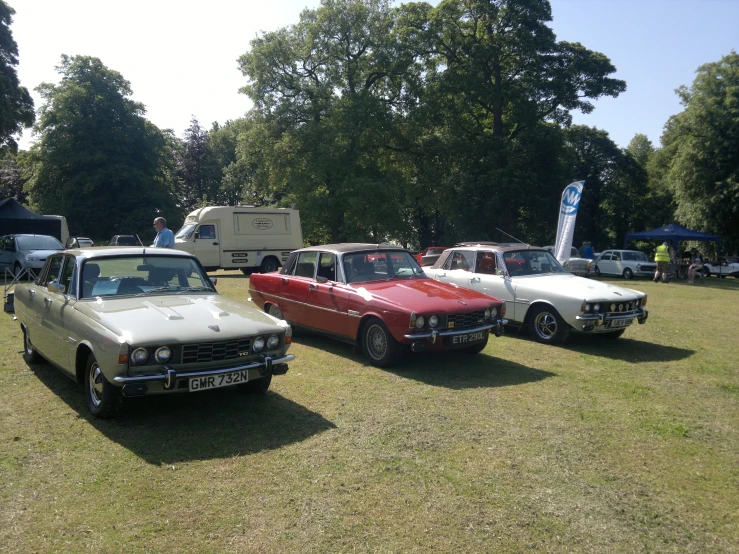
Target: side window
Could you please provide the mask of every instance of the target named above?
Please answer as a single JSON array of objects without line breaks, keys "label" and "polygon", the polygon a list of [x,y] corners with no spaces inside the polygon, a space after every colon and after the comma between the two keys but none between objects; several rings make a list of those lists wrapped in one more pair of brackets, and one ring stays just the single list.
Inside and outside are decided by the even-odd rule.
[{"label": "side window", "polygon": [[47,286],[51,282],[60,282],[60,275],[64,258],[61,256],[53,256],[47,260],[47,267],[39,282],[39,286]]},{"label": "side window", "polygon": [[496,262],[494,252],[484,251],[477,252],[476,272],[483,274],[496,275]]},{"label": "side window", "polygon": [[60,282],[65,288],[65,294],[77,297],[76,291],[72,290],[73,277],[75,269],[75,258],[71,257],[66,257],[63,269],[61,275]]},{"label": "side window", "polygon": [[474,253],[467,251],[454,251],[447,263],[450,270],[457,270],[472,271],[474,263]]},{"label": "side window", "polygon": [[621,253],[619,252],[613,252],[612,255],[611,260],[614,261],[621,261]]},{"label": "side window", "polygon": [[610,261],[611,259],[611,253],[609,252],[607,252],[603,254],[602,255],[600,259],[602,260],[600,261]]},{"label": "side window", "polygon": [[313,278],[315,274],[316,261],[318,252],[314,251],[299,252],[294,274],[296,276]]},{"label": "side window", "polygon": [[201,225],[199,228],[199,239],[216,239],[216,231],[214,225]]},{"label": "side window", "polygon": [[323,277],[331,281],[337,281],[336,257],[333,253],[320,253],[319,265],[318,268],[317,277]]}]

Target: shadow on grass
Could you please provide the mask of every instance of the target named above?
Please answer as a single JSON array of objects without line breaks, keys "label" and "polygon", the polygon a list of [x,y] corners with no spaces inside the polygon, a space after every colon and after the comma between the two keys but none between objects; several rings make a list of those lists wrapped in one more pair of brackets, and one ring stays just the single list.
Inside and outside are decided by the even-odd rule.
[{"label": "shadow on grass", "polygon": [[200,392],[135,398],[125,400],[122,415],[113,420],[100,420],[89,414],[82,388],[50,365],[36,364],[30,366],[40,381],[110,440],[118,443],[149,463],[163,464],[251,454],[302,441],[312,436],[334,428],[334,424],[323,417],[274,392],[268,392],[263,396],[242,394],[232,388]]},{"label": "shadow on grass", "polygon": [[[458,390],[474,388],[491,388],[516,385],[543,380],[556,374],[495,357],[485,353],[473,354],[457,351],[413,353],[406,349],[401,360],[395,365],[383,370],[401,377],[410,379],[430,385]],[[347,358],[358,364],[371,367],[366,358],[351,345],[299,329],[294,338],[296,343],[328,352],[337,356]],[[495,337],[491,337],[488,347],[494,345]]]},{"label": "shadow on grass", "polygon": [[[666,362],[683,360],[695,354],[695,350],[657,344],[630,338],[621,338],[613,339],[598,335],[594,335],[571,333],[566,343],[560,346],[550,346],[549,348],[562,348],[589,355],[633,363],[656,362]],[[525,332],[512,331],[506,335],[525,341],[535,342]]]}]

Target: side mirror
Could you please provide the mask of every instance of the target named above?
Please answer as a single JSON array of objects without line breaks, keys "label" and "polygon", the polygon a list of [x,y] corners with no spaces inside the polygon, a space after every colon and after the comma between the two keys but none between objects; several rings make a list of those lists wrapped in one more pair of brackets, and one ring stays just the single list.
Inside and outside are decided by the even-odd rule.
[{"label": "side mirror", "polygon": [[504,271],[500,268],[496,268],[495,274],[498,276],[503,276],[505,275]]},{"label": "side mirror", "polygon": [[214,287],[216,287],[218,280],[217,278],[212,278],[210,279],[213,286]]},{"label": "side mirror", "polygon": [[328,278],[321,276],[317,276],[315,280],[319,283],[324,283],[328,282]]},{"label": "side mirror", "polygon": [[200,235],[199,231],[196,231],[193,236],[194,241],[195,240],[200,238]]},{"label": "side mirror", "polygon": [[56,293],[59,294],[63,294],[65,291],[65,286],[62,284],[56,282],[52,282],[48,284],[47,288],[48,292]]}]

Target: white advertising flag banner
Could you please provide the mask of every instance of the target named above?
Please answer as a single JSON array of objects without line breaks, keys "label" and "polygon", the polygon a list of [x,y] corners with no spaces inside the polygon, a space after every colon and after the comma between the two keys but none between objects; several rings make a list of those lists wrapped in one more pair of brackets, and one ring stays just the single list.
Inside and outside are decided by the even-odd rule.
[{"label": "white advertising flag banner", "polygon": [[578,181],[570,184],[566,187],[562,195],[556,239],[554,250],[554,256],[560,263],[564,263],[570,259],[570,255],[573,239],[575,222],[580,201],[585,181]]}]

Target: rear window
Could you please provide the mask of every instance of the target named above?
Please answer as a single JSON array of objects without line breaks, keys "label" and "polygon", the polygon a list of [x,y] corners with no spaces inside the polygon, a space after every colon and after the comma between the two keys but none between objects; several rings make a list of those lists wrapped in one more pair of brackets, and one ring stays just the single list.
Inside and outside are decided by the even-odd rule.
[{"label": "rear window", "polygon": [[122,237],[118,237],[117,241],[118,245],[129,246],[137,246],[138,242],[136,238],[131,236],[120,236]]}]

